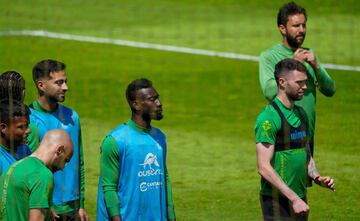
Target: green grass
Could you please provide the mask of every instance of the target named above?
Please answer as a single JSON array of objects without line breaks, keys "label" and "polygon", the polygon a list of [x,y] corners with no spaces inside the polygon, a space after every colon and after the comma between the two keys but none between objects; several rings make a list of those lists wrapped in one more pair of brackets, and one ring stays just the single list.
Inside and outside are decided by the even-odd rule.
[{"label": "green grass", "polygon": [[[256,55],[276,42],[282,41],[276,26],[276,18],[277,10],[285,2],[277,0],[265,3],[261,0],[247,1],[226,0],[194,1],[168,1],[160,0],[155,3],[152,1],[134,0],[117,2],[113,1],[100,2],[95,0],[85,1],[53,1],[35,0],[31,1],[17,0],[2,0],[2,5],[6,5],[0,13],[0,30],[19,29],[42,29],[67,33],[116,38],[166,44],[233,52]],[[315,48],[321,59],[326,63],[334,63],[352,65],[360,65],[360,51],[351,49],[360,48],[360,16],[359,12],[360,6],[356,0],[332,1],[297,1],[307,8],[309,16],[308,23],[308,34],[304,46]]]},{"label": "green grass", "polygon": [[[40,38],[20,37],[0,37],[0,70],[16,69],[26,77],[26,102],[30,103],[37,95],[31,79],[31,68],[38,61],[45,58],[55,58],[66,62],[70,89],[65,104],[77,110],[81,117],[85,152],[86,176],[86,207],[94,221],[95,213],[98,172],[99,147],[104,136],[113,128],[128,119],[130,113],[124,97],[124,90],[131,80],[143,76],[151,79],[160,94],[164,107],[165,118],[160,122],[153,122],[167,134],[168,146],[168,165],[173,187],[176,210],[178,220],[261,220],[261,214],[258,200],[259,178],[257,174],[253,127],[257,116],[266,103],[261,93],[258,82],[258,63],[141,49]],[[158,2],[127,1],[121,5],[114,2],[91,4],[82,4],[81,10],[76,7],[80,2],[58,4],[54,1],[47,4],[35,0],[31,11],[28,1],[3,1],[8,5],[0,14],[0,29],[42,29],[69,33],[129,39],[150,42],[162,43],[254,54],[271,45],[279,38],[274,22],[279,2],[262,5],[257,1],[246,2],[230,1],[212,1],[206,4],[201,1]],[[360,159],[357,149],[360,143],[357,137],[360,131],[356,121],[360,118],[360,76],[359,72],[329,71],[337,85],[337,92],[333,98],[326,98],[318,93],[315,159],[321,172],[336,177],[338,190],[334,193],[316,186],[309,189],[309,201],[311,209],[310,220],[322,221],[335,220],[359,220],[360,194],[358,190]],[[310,2],[304,2],[311,13],[309,20],[310,32],[307,40],[321,55],[322,61],[359,65],[359,50],[349,50],[358,47],[359,24],[344,24],[334,18],[345,18],[349,21],[358,21],[359,15],[355,13],[358,4],[349,1],[336,8],[331,7],[334,2],[323,2],[320,7],[311,7]],[[316,25],[319,31],[310,30]],[[254,13],[248,10],[258,8]],[[341,31],[334,31],[337,26]]]}]

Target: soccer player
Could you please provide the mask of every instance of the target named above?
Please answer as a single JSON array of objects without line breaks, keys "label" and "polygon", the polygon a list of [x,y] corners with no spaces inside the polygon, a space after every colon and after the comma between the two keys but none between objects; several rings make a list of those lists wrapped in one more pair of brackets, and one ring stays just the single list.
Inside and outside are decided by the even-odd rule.
[{"label": "soccer player", "polygon": [[313,139],[315,127],[316,93],[317,87],[321,93],[329,97],[333,96],[335,92],[335,84],[320,62],[320,61],[312,49],[302,47],[306,34],[306,29],[307,15],[305,9],[293,2],[282,5],[278,13],[277,23],[280,33],[282,36],[282,43],[277,44],[261,53],[259,65],[259,77],[261,88],[266,98],[270,101],[277,95],[277,85],[273,74],[275,66],[279,61],[285,58],[293,58],[303,63],[306,67],[307,81],[307,89],[302,100],[295,102],[304,109],[308,119],[309,125],[309,129],[308,134],[310,138],[310,146],[311,152],[313,155],[314,143]]},{"label": "soccer player", "polygon": [[306,92],[307,87],[306,83],[308,79],[306,72],[306,67],[300,62],[296,60],[287,58],[279,62],[275,67],[275,77],[278,87],[277,95],[270,104],[268,104],[258,117],[255,126],[257,159],[258,171],[261,176],[261,182],[260,199],[264,220],[268,221],[281,220],[307,220],[309,209],[306,200],[306,191],[307,177],[313,179],[318,185],[335,190],[335,184],[333,178],[326,176],[321,176],[316,167],[308,146],[308,131],[306,115],[301,107],[295,104],[295,101],[301,100]]},{"label": "soccer player", "polygon": [[162,105],[159,99],[159,95],[149,80],[145,79],[137,79],[129,84],[126,91],[126,97],[132,113],[131,119],[125,123],[120,125],[109,133],[103,141],[101,148],[100,173],[97,210],[97,221],[110,220],[128,220],[133,221],[156,220],[160,221],[171,220],[175,220],[175,216],[170,182],[166,167],[166,144],[165,135],[158,129],[151,126],[151,120],[160,120],[163,118],[162,111]]},{"label": "soccer player", "polygon": [[[36,125],[36,131],[39,135],[40,141],[48,130],[57,129],[64,129],[70,136],[74,145],[74,154],[70,161],[66,166],[63,171],[58,171],[54,176],[53,207],[56,213],[55,217],[59,220],[87,220],[88,216],[84,206],[85,179],[84,172],[84,166],[82,140],[80,122],[78,114],[72,109],[61,104],[65,99],[65,95],[68,89],[64,63],[54,60],[49,59],[38,62],[33,69],[33,79],[38,91],[38,98],[30,106],[31,113],[30,116],[30,121]],[[31,144],[36,142],[29,140],[30,149],[34,151],[37,147]],[[31,137],[35,139],[36,135]]]},{"label": "soccer player", "polygon": [[[14,100],[19,101],[17,102],[23,103],[24,98],[25,94],[25,81],[21,75],[18,72],[14,71],[6,71],[0,75],[0,100],[8,100],[9,104]],[[26,144],[21,144],[21,145],[10,147],[10,149],[15,150],[14,156],[17,160],[22,159],[22,158],[31,154],[31,150],[29,148]],[[35,125],[29,124],[30,129]],[[32,136],[37,136],[37,134],[33,132]],[[33,140],[36,141],[36,139]]]},{"label": "soccer player", "polygon": [[[30,151],[23,154],[23,151],[28,150],[30,149],[25,145],[27,136],[30,132],[28,127],[29,121],[29,110],[27,106],[23,104],[16,100],[1,100],[0,105],[0,129],[1,133],[0,140],[0,174],[7,170],[13,163],[31,153]],[[22,151],[18,151],[18,148],[22,146],[23,147]]]},{"label": "soccer player", "polygon": [[0,220],[9,221],[34,221],[49,220],[50,214],[51,201],[53,186],[53,172],[63,169],[65,165],[70,159],[73,152],[73,146],[69,136],[64,130],[52,130],[45,135],[38,149],[32,155],[21,160],[13,164],[0,178]]}]

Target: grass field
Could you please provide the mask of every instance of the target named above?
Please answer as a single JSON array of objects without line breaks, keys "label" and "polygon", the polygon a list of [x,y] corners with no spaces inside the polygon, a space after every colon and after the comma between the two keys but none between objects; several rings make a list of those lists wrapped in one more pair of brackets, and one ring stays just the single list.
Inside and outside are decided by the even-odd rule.
[{"label": "grass field", "polygon": [[[257,173],[253,127],[257,115],[266,104],[258,85],[258,64],[253,62],[99,44],[30,37],[0,37],[0,72],[13,68],[23,74],[27,81],[26,102],[30,103],[37,95],[31,79],[31,68],[38,61],[45,58],[56,58],[66,63],[70,89],[65,104],[77,110],[81,117],[85,148],[86,180],[86,207],[91,216],[95,220],[99,151],[101,141],[108,131],[128,119],[130,112],[125,102],[124,91],[130,81],[139,77],[146,77],[152,80],[160,94],[164,107],[165,120],[153,123],[167,133],[168,145],[168,166],[173,186],[177,217],[178,221],[227,220],[253,221],[262,220],[258,200],[259,178]],[[65,33],[114,38],[257,55],[264,49],[281,40],[274,19],[282,1],[270,1],[264,4],[260,1],[136,1],[69,1],[62,3],[55,1],[1,1],[4,8],[0,13],[0,31],[11,30],[36,30],[40,29]],[[358,169],[360,165],[360,157],[357,152],[360,142],[357,137],[360,132],[357,122],[360,118],[360,72],[328,70],[338,85],[336,95],[331,99],[318,95],[315,159],[321,172],[336,177],[337,191],[333,193],[317,186],[310,188],[308,196],[311,209],[310,220],[317,221],[340,220],[360,220],[360,198]],[[306,45],[315,48],[323,62],[360,66],[360,43],[359,4],[355,1],[299,1],[308,9],[309,17]]]}]

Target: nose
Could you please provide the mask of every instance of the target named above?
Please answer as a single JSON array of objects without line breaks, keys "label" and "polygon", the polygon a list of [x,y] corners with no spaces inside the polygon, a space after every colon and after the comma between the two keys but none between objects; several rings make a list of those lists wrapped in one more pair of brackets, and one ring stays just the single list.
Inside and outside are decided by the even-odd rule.
[{"label": "nose", "polygon": [[29,127],[27,127],[25,131],[25,135],[28,136],[30,133],[31,132]]},{"label": "nose", "polygon": [[301,33],[305,33],[306,31],[306,29],[305,25],[300,25],[300,31]]},{"label": "nose", "polygon": [[161,107],[162,105],[161,101],[158,99],[157,100],[156,98],[155,103],[158,107]]},{"label": "nose", "polygon": [[67,91],[68,89],[67,83],[63,83],[62,85],[62,89],[63,91]]}]

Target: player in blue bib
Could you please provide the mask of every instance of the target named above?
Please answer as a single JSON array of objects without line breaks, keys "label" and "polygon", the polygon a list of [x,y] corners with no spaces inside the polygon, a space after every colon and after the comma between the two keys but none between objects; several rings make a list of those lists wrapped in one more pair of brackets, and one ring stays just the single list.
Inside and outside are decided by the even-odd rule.
[{"label": "player in blue bib", "polygon": [[138,79],[129,84],[126,93],[127,100],[132,111],[132,118],[127,122],[117,127],[106,136],[101,147],[100,173],[97,210],[97,221],[106,220],[145,221],[158,221],[175,220],[175,215],[170,182],[166,167],[166,139],[164,134],[158,129],[151,126],[151,120],[161,120],[163,116],[162,113],[162,105],[159,99],[159,95],[153,87],[151,82],[146,79]]},{"label": "player in blue bib", "polygon": [[[62,171],[58,171],[54,175],[53,208],[56,213],[56,220],[87,220],[87,213],[84,208],[84,199],[85,185],[84,166],[81,130],[79,116],[75,111],[59,103],[65,101],[65,95],[68,89],[67,83],[67,79],[65,71],[65,63],[49,59],[38,62],[33,69],[33,79],[38,90],[39,97],[30,105],[30,121],[37,127],[31,133],[38,133],[39,140],[42,140],[47,131],[55,129],[64,129],[70,136],[74,146],[73,156]],[[36,142],[28,139],[28,142],[32,151],[37,150]],[[36,136],[30,136],[31,138],[36,139]]]}]

